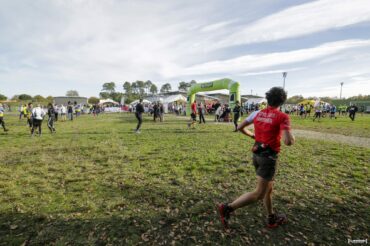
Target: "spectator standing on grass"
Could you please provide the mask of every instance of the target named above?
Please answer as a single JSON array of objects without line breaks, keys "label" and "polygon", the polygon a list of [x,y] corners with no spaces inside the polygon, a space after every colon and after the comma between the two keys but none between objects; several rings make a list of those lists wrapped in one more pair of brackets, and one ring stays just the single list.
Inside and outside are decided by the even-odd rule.
[{"label": "spectator standing on grass", "polygon": [[5,125],[4,117],[5,111],[5,110],[2,104],[0,102],[0,124],[2,127],[4,131],[5,132],[9,131],[8,130]]},{"label": "spectator standing on grass", "polygon": [[164,107],[162,103],[160,103],[159,106],[159,114],[160,122],[163,122],[164,120]]},{"label": "spectator standing on grass", "polygon": [[237,129],[238,121],[240,117],[241,111],[241,106],[239,105],[239,101],[236,101],[236,104],[233,110],[234,118],[233,120],[235,128],[234,132],[235,132],[239,131]]},{"label": "spectator standing on grass", "polygon": [[32,103],[28,103],[28,105],[25,112],[25,116],[27,117],[27,123],[29,127],[30,131],[32,131],[33,123],[33,117],[32,113],[33,109],[33,105]]},{"label": "spectator standing on grass", "polygon": [[142,115],[144,112],[144,108],[142,104],[143,99],[140,99],[138,104],[136,105],[135,110],[135,117],[137,118],[138,122],[135,132],[138,133],[140,133],[140,129],[142,124]]},{"label": "spectator standing on grass", "polygon": [[336,115],[334,114],[336,114],[336,110],[337,110],[336,106],[333,104],[332,106],[331,104],[330,111],[330,119],[334,118],[337,119]]},{"label": "spectator standing on grass", "polygon": [[[274,228],[287,222],[287,217],[283,214],[275,214],[273,210],[272,201],[272,197],[274,178],[277,166],[278,153],[280,152],[280,146],[281,134],[286,145],[292,145],[295,140],[291,132],[290,120],[288,115],[279,111],[279,107],[285,102],[287,95],[283,88],[279,87],[272,87],[266,94],[266,98],[268,102],[268,107],[263,110],[254,112],[247,117],[245,121],[238,126],[238,130],[248,137],[255,139],[255,143],[252,149],[253,153],[253,165],[255,166],[257,177],[257,187],[254,191],[244,194],[237,199],[230,203],[226,203],[218,205],[218,211],[223,225],[227,228],[229,219],[232,212],[240,208],[256,202],[262,199],[268,213],[267,224],[269,228]],[[245,128],[254,123],[255,134]]]},{"label": "spectator standing on grass", "polygon": [[73,121],[73,106],[71,102],[69,100],[67,108],[68,118],[70,121]]},{"label": "spectator standing on grass", "polygon": [[352,105],[348,108],[349,116],[353,122],[355,120],[355,116],[357,111],[358,111],[358,107],[356,105]]},{"label": "spectator standing on grass", "polygon": [[74,103],[75,106],[74,106],[76,118],[80,116],[81,112],[81,105],[79,104],[77,104],[76,100]]},{"label": "spectator standing on grass", "polygon": [[204,106],[201,102],[199,103],[198,104],[198,109],[197,107],[199,118],[199,124],[201,124],[203,122],[205,125],[204,110]]},{"label": "spectator standing on grass", "polygon": [[24,112],[25,107],[26,109],[26,105],[23,106],[22,103],[18,108],[19,114],[20,112],[19,116],[19,120],[21,120],[22,116],[25,117]]},{"label": "spectator standing on grass", "polygon": [[154,103],[153,110],[153,121],[156,122],[158,117],[159,117],[159,105],[158,103]]},{"label": "spectator standing on grass", "polygon": [[42,133],[42,122],[45,115],[45,113],[43,109],[41,108],[40,104],[37,104],[37,105],[32,111],[33,124],[32,125],[31,136],[34,136],[34,132],[37,127],[38,129],[38,133],[40,137]]},{"label": "spectator standing on grass", "polygon": [[48,127],[51,133],[55,133],[56,131],[55,126],[54,128],[55,116],[55,111],[54,107],[50,102],[48,105],[48,112],[47,110],[48,118]]},{"label": "spectator standing on grass", "polygon": [[66,121],[66,111],[67,111],[65,106],[62,104],[60,107],[61,117],[61,121]]},{"label": "spectator standing on grass", "polygon": [[58,121],[58,117],[60,113],[60,107],[59,106],[55,104],[53,107],[54,109],[55,122]]}]

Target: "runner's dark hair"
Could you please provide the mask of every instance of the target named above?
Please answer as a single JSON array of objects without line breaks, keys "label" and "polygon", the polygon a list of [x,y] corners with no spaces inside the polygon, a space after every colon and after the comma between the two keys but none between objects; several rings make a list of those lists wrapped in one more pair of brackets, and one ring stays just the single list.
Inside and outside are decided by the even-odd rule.
[{"label": "runner's dark hair", "polygon": [[279,107],[280,106],[285,102],[287,98],[287,94],[282,87],[273,87],[267,92],[266,93],[266,98],[269,106],[275,107]]}]

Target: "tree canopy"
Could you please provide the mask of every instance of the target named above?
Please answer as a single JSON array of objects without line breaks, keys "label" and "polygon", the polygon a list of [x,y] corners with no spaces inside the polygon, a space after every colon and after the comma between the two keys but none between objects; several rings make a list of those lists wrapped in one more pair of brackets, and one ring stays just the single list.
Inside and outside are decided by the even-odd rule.
[{"label": "tree canopy", "polygon": [[91,104],[96,104],[100,102],[100,99],[96,97],[91,97],[88,99],[88,103]]},{"label": "tree canopy", "polygon": [[71,97],[78,97],[79,95],[78,91],[74,90],[70,90],[66,92],[66,96]]},{"label": "tree canopy", "polygon": [[110,93],[115,92],[116,85],[115,82],[106,82],[108,83],[104,83],[103,86],[102,91],[108,92]]},{"label": "tree canopy", "polygon": [[0,100],[7,100],[7,97],[5,95],[1,94],[0,95]]},{"label": "tree canopy", "polygon": [[38,102],[45,101],[45,98],[44,97],[40,95],[37,95],[33,97],[33,100]]},{"label": "tree canopy", "polygon": [[22,94],[18,96],[18,99],[21,100],[32,100],[32,96],[31,96],[27,94]]},{"label": "tree canopy", "polygon": [[167,83],[163,85],[162,86],[160,90],[161,93],[166,93],[170,91],[171,91],[171,85],[168,83]]}]

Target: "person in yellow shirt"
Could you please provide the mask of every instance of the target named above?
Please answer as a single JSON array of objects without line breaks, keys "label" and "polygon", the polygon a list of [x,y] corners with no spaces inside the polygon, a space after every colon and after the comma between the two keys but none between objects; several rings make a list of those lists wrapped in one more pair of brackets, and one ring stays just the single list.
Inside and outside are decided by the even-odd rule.
[{"label": "person in yellow shirt", "polygon": [[0,102],[0,124],[3,128],[4,132],[6,132],[9,130],[5,127],[4,116],[5,110],[2,104]]},{"label": "person in yellow shirt", "polygon": [[32,130],[33,124],[32,113],[33,107],[32,103],[28,103],[28,106],[26,107],[24,115],[27,117],[27,122],[29,126],[30,130]]}]

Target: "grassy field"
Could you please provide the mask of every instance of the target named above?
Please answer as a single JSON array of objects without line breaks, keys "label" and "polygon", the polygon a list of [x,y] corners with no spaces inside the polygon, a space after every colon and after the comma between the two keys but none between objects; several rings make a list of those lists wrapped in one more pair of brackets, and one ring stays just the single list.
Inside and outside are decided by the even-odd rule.
[{"label": "grassy field", "polygon": [[302,120],[299,116],[291,116],[292,122],[292,126],[296,129],[312,130],[315,131],[340,134],[348,136],[352,136],[365,137],[370,138],[370,114],[357,114],[354,122],[348,116],[338,116],[337,119],[331,119],[328,117],[322,118],[319,123],[318,121],[312,122],[313,118],[312,116]]},{"label": "grassy field", "polygon": [[[370,195],[369,176],[370,149],[348,146],[332,142],[316,141],[299,138],[294,146],[282,149],[274,196],[275,209],[288,215],[289,223],[274,230],[266,229],[264,224],[265,212],[261,204],[239,209],[231,220],[231,231],[223,231],[214,208],[216,203],[232,200],[244,192],[254,189],[256,179],[250,152],[252,141],[232,131],[232,124],[215,124],[201,125],[195,130],[187,129],[185,118],[168,117],[164,123],[154,123],[145,118],[142,133],[137,135],[132,132],[136,122],[133,115],[126,114],[116,115],[102,115],[95,119],[89,116],[83,116],[73,122],[57,122],[57,134],[49,135],[44,121],[44,136],[30,138],[24,121],[18,121],[14,115],[6,118],[11,131],[7,134],[0,133],[0,245],[121,245],[125,244],[226,245],[273,245],[294,245],[309,244],[346,245],[348,239],[369,239],[370,221],[369,199]],[[358,118],[349,130],[345,125],[345,133],[356,135],[369,125],[370,117]],[[302,121],[293,118],[293,125],[308,129],[314,124],[331,126],[335,123]],[[362,136],[370,136],[367,128]]]}]

